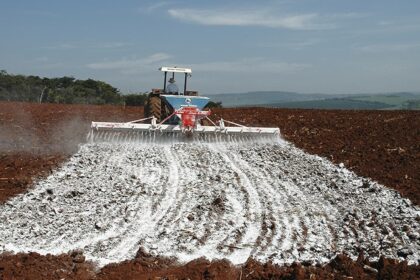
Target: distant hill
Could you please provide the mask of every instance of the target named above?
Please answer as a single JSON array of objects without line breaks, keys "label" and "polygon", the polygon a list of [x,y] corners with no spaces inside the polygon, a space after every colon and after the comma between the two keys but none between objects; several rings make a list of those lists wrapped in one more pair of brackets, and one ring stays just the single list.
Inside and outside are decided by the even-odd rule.
[{"label": "distant hill", "polygon": [[323,109],[420,109],[420,93],[403,92],[395,93],[361,94],[338,94],[334,95],[328,94],[304,94],[292,92],[272,91],[267,92],[232,93],[212,95],[209,96],[212,100],[222,102],[223,107],[239,107],[260,106],[267,107],[290,108]]},{"label": "distant hill", "polygon": [[302,94],[294,92],[276,91],[261,91],[259,92],[237,93],[229,93],[209,95],[210,99],[214,101],[221,101],[224,107],[258,106],[277,103],[288,102],[315,100],[324,99],[332,96],[323,94]]},{"label": "distant hill", "polygon": [[360,101],[347,98],[333,98],[329,99],[319,100],[304,101],[292,102],[288,102],[272,104],[265,105],[269,107],[286,108],[314,109],[350,109],[348,110],[357,109],[361,109],[359,110],[368,109],[386,109],[390,107],[388,104],[377,102],[372,102]]}]

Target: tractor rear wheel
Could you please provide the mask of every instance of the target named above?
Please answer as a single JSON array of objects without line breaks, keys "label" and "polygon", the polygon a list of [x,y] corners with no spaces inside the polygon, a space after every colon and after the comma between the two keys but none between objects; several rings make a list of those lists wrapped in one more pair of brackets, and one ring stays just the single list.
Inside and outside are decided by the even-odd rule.
[{"label": "tractor rear wheel", "polygon": [[145,117],[150,117],[154,116],[157,120],[159,122],[160,122],[162,117],[161,108],[161,98],[158,96],[149,96],[145,108]]}]

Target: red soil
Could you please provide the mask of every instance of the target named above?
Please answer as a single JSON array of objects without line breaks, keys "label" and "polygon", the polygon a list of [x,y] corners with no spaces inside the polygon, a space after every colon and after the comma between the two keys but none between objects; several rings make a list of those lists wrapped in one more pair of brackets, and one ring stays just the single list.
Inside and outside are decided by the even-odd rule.
[{"label": "red soil", "polygon": [[378,262],[372,263],[361,255],[356,262],[344,255],[340,255],[323,267],[298,264],[296,263],[290,266],[280,267],[271,263],[263,264],[251,259],[241,266],[233,266],[228,262],[223,260],[210,262],[204,259],[198,259],[181,266],[175,264],[171,264],[171,260],[159,258],[159,259],[143,254],[140,249],[135,260],[123,262],[115,265],[109,265],[103,268],[97,276],[100,279],[226,279],[230,279],[234,280],[239,279],[419,279],[420,273],[415,266],[408,266],[403,262],[400,263],[395,261],[382,258]]},{"label": "red soil", "polygon": [[[326,157],[337,163],[343,162],[346,166],[360,175],[370,177],[391,188],[395,189],[420,206],[420,112],[406,111],[347,111],[325,110],[302,110],[247,108],[245,109],[217,109],[214,114],[230,120],[249,125],[274,126],[280,127],[283,137],[308,152]],[[377,263],[371,263],[362,256],[355,262],[344,256],[339,256],[328,264],[322,267],[296,264],[289,267],[280,267],[270,264],[263,264],[250,260],[242,266],[235,267],[225,261],[210,262],[200,259],[181,266],[168,259],[158,258],[145,254],[140,250],[135,260],[109,265],[97,272],[90,263],[84,261],[84,257],[79,253],[41,256],[35,253],[11,255],[0,255],[0,279],[189,279],[352,279],[407,279],[420,279],[418,266],[412,266],[392,260],[382,259]],[[143,115],[143,108],[131,107],[40,104],[0,102],[0,203],[11,197],[23,192],[37,179],[47,175],[77,149],[77,144],[83,142],[89,129],[90,121],[125,121],[137,119]]]},{"label": "red soil", "polygon": [[250,259],[243,266],[234,266],[223,260],[210,262],[204,259],[198,259],[183,265],[178,265],[169,259],[157,258],[148,255],[140,254],[133,260],[107,266],[96,272],[92,264],[84,261],[83,255],[71,253],[56,256],[50,255],[43,256],[36,253],[28,254],[6,255],[0,255],[0,279],[31,279],[35,280],[66,279],[99,279],[135,279],[139,280],[154,279],[221,279],[225,280],[248,279],[383,279],[420,279],[420,272],[417,266],[409,266],[405,263],[382,258],[377,262],[370,262],[361,255],[357,261],[353,261],[345,255],[340,255],[324,266],[314,266],[297,264],[281,267],[269,263],[263,264]]}]

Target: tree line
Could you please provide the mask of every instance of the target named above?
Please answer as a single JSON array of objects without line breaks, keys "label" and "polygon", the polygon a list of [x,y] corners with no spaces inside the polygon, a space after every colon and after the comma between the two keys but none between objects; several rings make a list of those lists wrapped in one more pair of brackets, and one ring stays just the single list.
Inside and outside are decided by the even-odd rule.
[{"label": "tree line", "polygon": [[[105,82],[91,79],[81,80],[66,76],[58,78],[42,78],[38,76],[12,75],[8,73],[4,70],[0,70],[0,101],[21,101],[26,102],[49,103],[82,104],[95,104],[97,105],[108,104],[134,106],[143,106],[148,96],[148,93],[140,93],[124,94],[120,93],[118,89]],[[206,106],[209,108],[222,107],[221,102],[211,102]]]},{"label": "tree line", "polygon": [[148,95],[144,93],[124,95],[120,93],[118,89],[105,82],[91,79],[81,80],[66,76],[58,78],[43,78],[36,76],[13,75],[8,73],[4,70],[0,70],[0,100],[9,101],[19,101],[45,103],[87,104],[123,104],[136,106],[143,105]]}]

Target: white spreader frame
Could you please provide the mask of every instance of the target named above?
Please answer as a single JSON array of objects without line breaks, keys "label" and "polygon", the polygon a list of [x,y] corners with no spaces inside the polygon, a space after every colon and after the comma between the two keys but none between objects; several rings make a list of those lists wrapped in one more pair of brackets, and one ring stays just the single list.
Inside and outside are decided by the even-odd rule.
[{"label": "white spreader frame", "polygon": [[[124,131],[144,131],[175,132],[184,132],[181,126],[177,125],[157,124],[156,121],[152,121],[152,124],[136,123],[130,122],[124,123],[102,122],[92,122],[91,127],[93,130]],[[266,135],[280,135],[280,131],[279,128],[256,127],[236,126],[224,126],[223,120],[221,120],[220,125],[212,126],[204,126],[198,125],[194,130],[195,132],[208,133],[236,134],[243,134]]]}]

